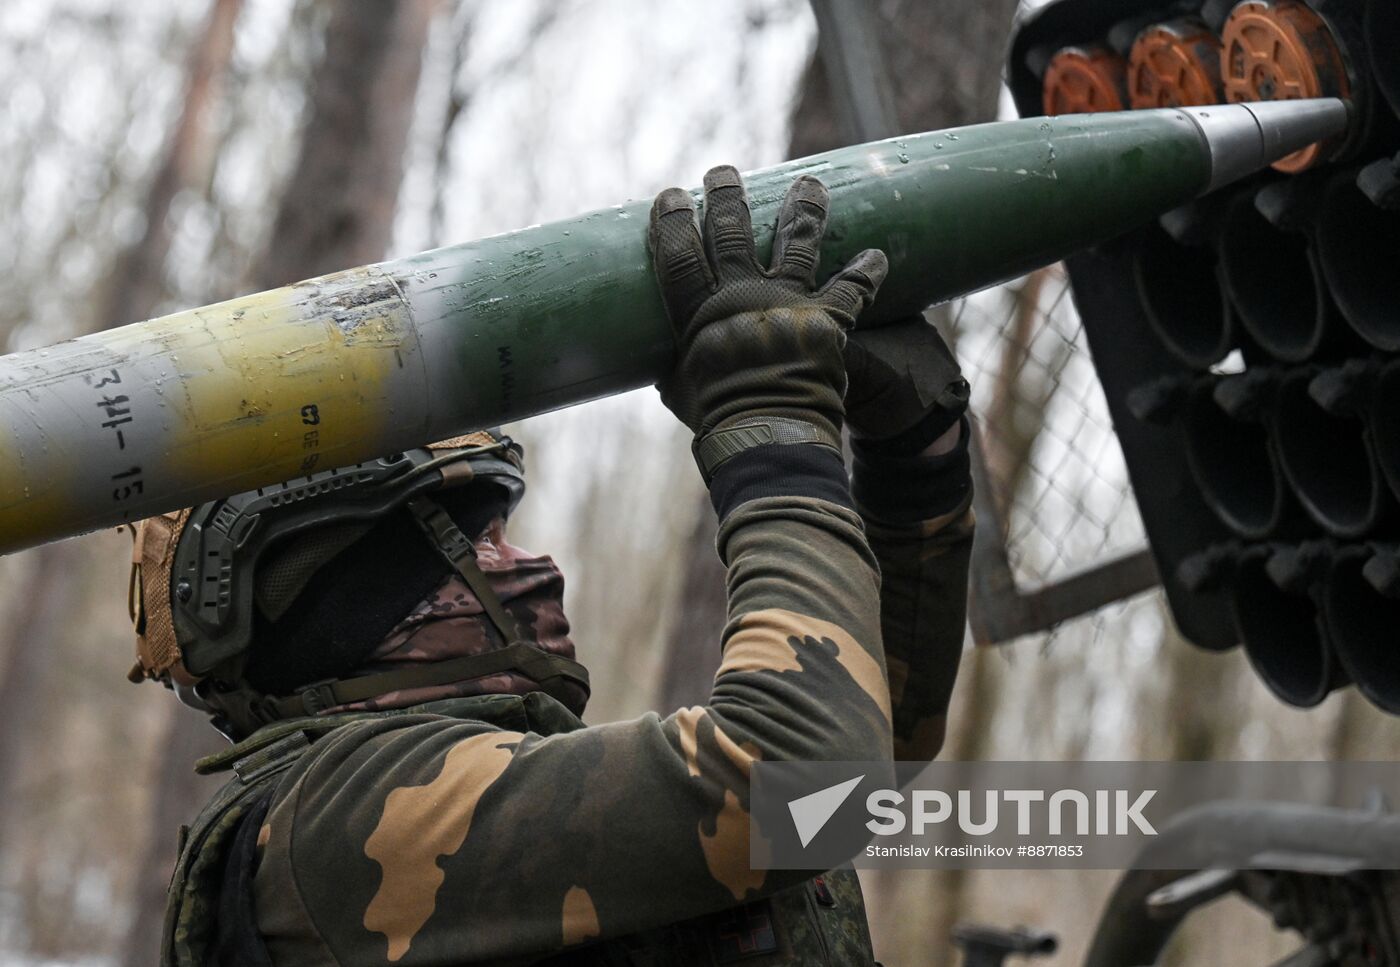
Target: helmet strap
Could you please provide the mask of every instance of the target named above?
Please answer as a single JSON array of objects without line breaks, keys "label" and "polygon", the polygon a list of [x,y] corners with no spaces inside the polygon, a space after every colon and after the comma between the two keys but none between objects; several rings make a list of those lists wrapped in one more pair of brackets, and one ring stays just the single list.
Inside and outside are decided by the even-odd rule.
[{"label": "helmet strap", "polygon": [[508,645],[520,641],[522,637],[515,621],[509,614],[477,562],[474,544],[440,504],[428,497],[418,497],[408,502],[407,507],[428,539],[473,592],[490,622],[502,639]]}]

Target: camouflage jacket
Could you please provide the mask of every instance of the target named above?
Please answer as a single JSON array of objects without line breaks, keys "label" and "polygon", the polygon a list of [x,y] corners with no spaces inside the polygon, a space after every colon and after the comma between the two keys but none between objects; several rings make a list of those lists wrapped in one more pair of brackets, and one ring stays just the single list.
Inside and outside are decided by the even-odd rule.
[{"label": "camouflage jacket", "polygon": [[[748,807],[749,767],[757,760],[864,760],[931,756],[941,742],[944,712],[962,644],[971,517],[966,502],[938,519],[895,525],[862,519],[848,502],[799,483],[791,496],[732,497],[722,512],[719,549],[728,569],[729,618],[723,634],[723,658],[707,705],[586,728],[544,695],[463,700],[317,723],[313,744],[278,760],[277,743],[307,744],[295,722],[268,736],[224,795],[243,807],[223,810],[181,857],[185,897],[172,896],[166,957],[173,963],[212,963],[210,918],[255,926],[257,952],[224,952],[217,960],[277,965],[440,965],[537,963],[723,963],[715,952],[689,960],[679,950],[699,916],[744,917],[747,905],[770,896],[775,907],[811,906],[824,889],[835,906],[860,904],[853,873],[836,873],[815,884],[806,873],[750,868]],[[828,963],[871,963],[863,916],[846,917],[828,954]],[[238,799],[245,772],[271,791]],[[676,947],[674,957],[659,959],[657,938]]]}]

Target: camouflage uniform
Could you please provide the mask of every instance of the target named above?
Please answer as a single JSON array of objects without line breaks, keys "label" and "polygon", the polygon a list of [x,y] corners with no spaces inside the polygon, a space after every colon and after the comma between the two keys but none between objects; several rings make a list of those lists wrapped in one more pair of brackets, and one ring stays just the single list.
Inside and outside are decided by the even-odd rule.
[{"label": "camouflage uniform", "polygon": [[[403,710],[272,726],[221,759],[245,761],[259,746],[311,723],[315,743],[269,785],[243,834],[252,841],[241,880],[272,965],[527,963],[578,943],[628,937],[610,950],[666,949],[669,960],[605,959],[587,948],[568,963],[718,963],[745,902],[772,895],[778,909],[752,915],[810,930],[817,918],[783,915],[782,906],[845,913],[821,943],[838,945],[828,963],[866,963],[870,958],[853,873],[830,874],[822,884],[835,906],[823,907],[819,888],[800,873],[749,869],[748,767],[758,759],[888,759],[892,740],[902,756],[934,754],[961,645],[971,520],[967,508],[907,527],[868,522],[839,504],[804,497],[767,497],[741,503],[723,522],[719,544],[729,575],[729,619],[723,637],[724,658],[708,705],[590,728],[544,694],[453,699]],[[172,922],[175,962],[205,963],[211,936],[182,937]],[[173,918],[200,919],[188,900],[174,897]],[[192,895],[208,897],[208,881],[186,884]],[[861,932],[847,937],[838,924],[861,922]],[[781,951],[759,963],[791,963]],[[256,777],[256,760],[239,771]],[[893,671],[893,706],[885,667]]]}]

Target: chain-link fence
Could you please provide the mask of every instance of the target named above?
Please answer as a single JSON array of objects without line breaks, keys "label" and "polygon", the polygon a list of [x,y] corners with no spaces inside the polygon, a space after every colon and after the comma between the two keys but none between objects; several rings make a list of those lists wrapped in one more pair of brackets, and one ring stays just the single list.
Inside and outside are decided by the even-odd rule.
[{"label": "chain-link fence", "polygon": [[972,385],[981,463],[979,578],[974,593],[975,628],[982,641],[1002,641],[1032,633],[1053,637],[1073,618],[1097,637],[1117,610],[1100,606],[1154,584],[1143,525],[1063,266],[1057,265],[945,306],[938,321],[953,339],[960,362]]}]

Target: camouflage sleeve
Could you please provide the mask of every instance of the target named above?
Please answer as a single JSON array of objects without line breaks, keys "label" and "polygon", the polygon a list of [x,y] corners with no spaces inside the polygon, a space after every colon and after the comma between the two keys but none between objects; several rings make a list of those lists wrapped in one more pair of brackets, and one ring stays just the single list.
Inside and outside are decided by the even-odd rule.
[{"label": "camouflage sleeve", "polygon": [[927,761],[937,756],[945,737],[948,707],[959,666],[965,635],[969,566],[974,528],[968,442],[970,425],[964,420],[958,445],[945,455],[900,457],[857,452],[853,485],[870,544],[881,570],[881,624],[892,698],[894,755],[900,761]]},{"label": "camouflage sleeve", "polygon": [[722,662],[708,705],[550,736],[422,715],[389,716],[345,727],[327,738],[282,783],[264,829],[255,889],[259,926],[279,967],[327,963],[430,964],[527,961],[570,945],[631,933],[732,906],[799,882],[803,874],[750,868],[748,801],[750,766],[758,759],[888,760],[891,754],[889,698],[879,631],[877,573],[838,458],[795,452],[813,448],[788,446],[789,454],[736,457],[711,488],[723,522],[718,545],[728,568],[729,611]]}]

